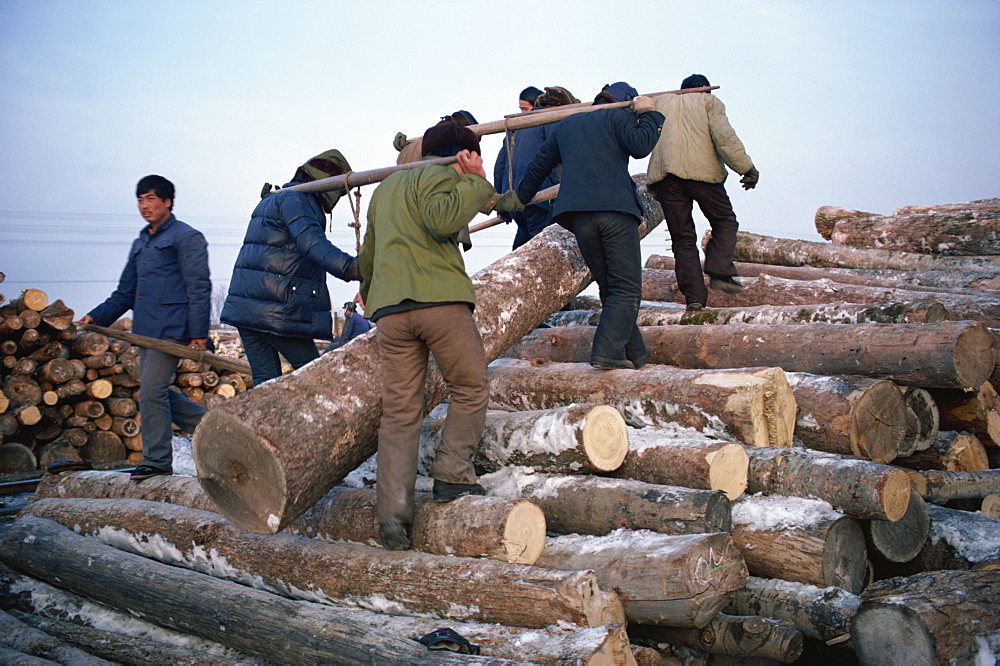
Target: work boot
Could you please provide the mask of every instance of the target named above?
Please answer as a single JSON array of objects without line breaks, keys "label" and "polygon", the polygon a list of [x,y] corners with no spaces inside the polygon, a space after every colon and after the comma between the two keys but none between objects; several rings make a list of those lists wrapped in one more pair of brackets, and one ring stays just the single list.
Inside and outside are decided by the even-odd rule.
[{"label": "work boot", "polygon": [[627,360],[612,359],[597,355],[592,355],[590,362],[591,366],[595,368],[604,370],[621,369],[632,369],[633,365]]},{"label": "work boot", "polygon": [[148,465],[138,465],[130,474],[131,481],[141,481],[155,476],[164,475],[172,475],[172,470],[165,470]]},{"label": "work boot", "polygon": [[451,501],[466,495],[474,495],[481,496],[486,494],[485,489],[479,483],[469,484],[461,484],[444,482],[434,479],[432,492],[434,500],[441,502]]},{"label": "work boot", "polygon": [[729,294],[739,294],[744,292],[744,288],[733,276],[712,276],[710,280],[709,287],[713,289],[719,290]]},{"label": "work boot", "polygon": [[409,535],[409,526],[405,523],[399,520],[391,520],[380,523],[380,541],[385,549],[397,551],[409,550],[411,546],[411,541]]},{"label": "work boot", "polygon": [[686,311],[698,311],[704,309],[704,304],[697,302],[691,302],[686,305]]}]

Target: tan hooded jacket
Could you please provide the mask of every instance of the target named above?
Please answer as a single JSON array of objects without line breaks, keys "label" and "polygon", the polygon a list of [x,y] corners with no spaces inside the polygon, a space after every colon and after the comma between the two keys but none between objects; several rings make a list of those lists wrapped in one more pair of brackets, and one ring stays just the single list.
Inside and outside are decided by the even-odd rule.
[{"label": "tan hooded jacket", "polygon": [[722,183],[727,177],[725,165],[742,176],[754,166],[727,118],[724,104],[714,95],[709,93],[664,94],[655,98],[655,109],[663,113],[666,119],[659,140],[650,157],[647,173],[647,182],[651,184],[660,181],[670,174],[686,179],[712,183]]}]

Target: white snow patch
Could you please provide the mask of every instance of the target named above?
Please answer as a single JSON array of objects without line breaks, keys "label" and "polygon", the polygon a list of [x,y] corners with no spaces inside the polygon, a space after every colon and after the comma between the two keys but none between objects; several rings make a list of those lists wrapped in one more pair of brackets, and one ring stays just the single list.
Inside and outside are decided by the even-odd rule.
[{"label": "white snow patch", "polygon": [[792,529],[842,517],[842,513],[833,509],[829,503],[822,500],[774,495],[765,496],[759,493],[751,496],[744,496],[732,504],[732,517],[734,525],[741,525],[753,531],[772,531]]}]

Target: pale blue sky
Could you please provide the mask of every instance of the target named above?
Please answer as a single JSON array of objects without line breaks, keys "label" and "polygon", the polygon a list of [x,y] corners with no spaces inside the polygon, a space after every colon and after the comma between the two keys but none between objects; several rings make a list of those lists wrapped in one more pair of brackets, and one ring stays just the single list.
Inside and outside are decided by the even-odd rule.
[{"label": "pale blue sky", "polygon": [[[306,158],[331,147],[342,149],[356,171],[385,166],[396,160],[391,141],[397,130],[416,136],[443,114],[465,108],[485,122],[516,111],[516,94],[525,86],[561,85],[587,101],[606,83],[626,79],[643,93],[673,89],[693,71],[709,77],[762,176],[758,188],[746,193],[730,178],[729,190],[743,230],[817,240],[812,216],[822,204],[886,213],[902,205],[952,203],[1000,195],[1000,4],[996,0],[811,2],[784,0],[450,3],[436,2],[180,2],[0,0],[0,270],[7,278],[0,291],[12,299],[24,287],[42,288],[83,314],[113,290],[129,245],[143,223],[135,210],[134,183],[149,172],[164,175],[177,185],[176,215],[206,233],[216,288],[224,289],[249,216],[263,182],[282,183]],[[511,226],[480,234],[466,260],[472,273],[509,250]],[[333,242],[353,253],[350,209],[343,200],[334,213]],[[643,255],[667,251],[666,231],[658,230],[643,243]],[[502,138],[495,136],[482,141],[489,173]],[[353,295],[354,289],[331,279],[335,308]]]}]

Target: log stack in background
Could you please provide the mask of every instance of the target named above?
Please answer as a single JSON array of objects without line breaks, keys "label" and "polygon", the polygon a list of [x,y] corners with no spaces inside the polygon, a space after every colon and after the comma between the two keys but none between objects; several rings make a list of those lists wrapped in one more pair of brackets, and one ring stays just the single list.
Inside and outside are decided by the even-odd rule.
[{"label": "log stack in background", "polygon": [[[45,292],[28,288],[15,300],[0,307],[0,473],[25,472],[44,468],[53,461],[88,459],[95,463],[140,462],[142,446],[140,433],[138,347],[94,332],[80,333],[74,324],[74,312],[59,300],[49,303]],[[180,361],[173,386],[207,408],[248,389],[249,377],[228,371],[218,372],[206,365],[185,359]],[[225,332],[213,332],[213,337],[228,337]],[[124,319],[118,325],[127,328],[130,320]]]}]

